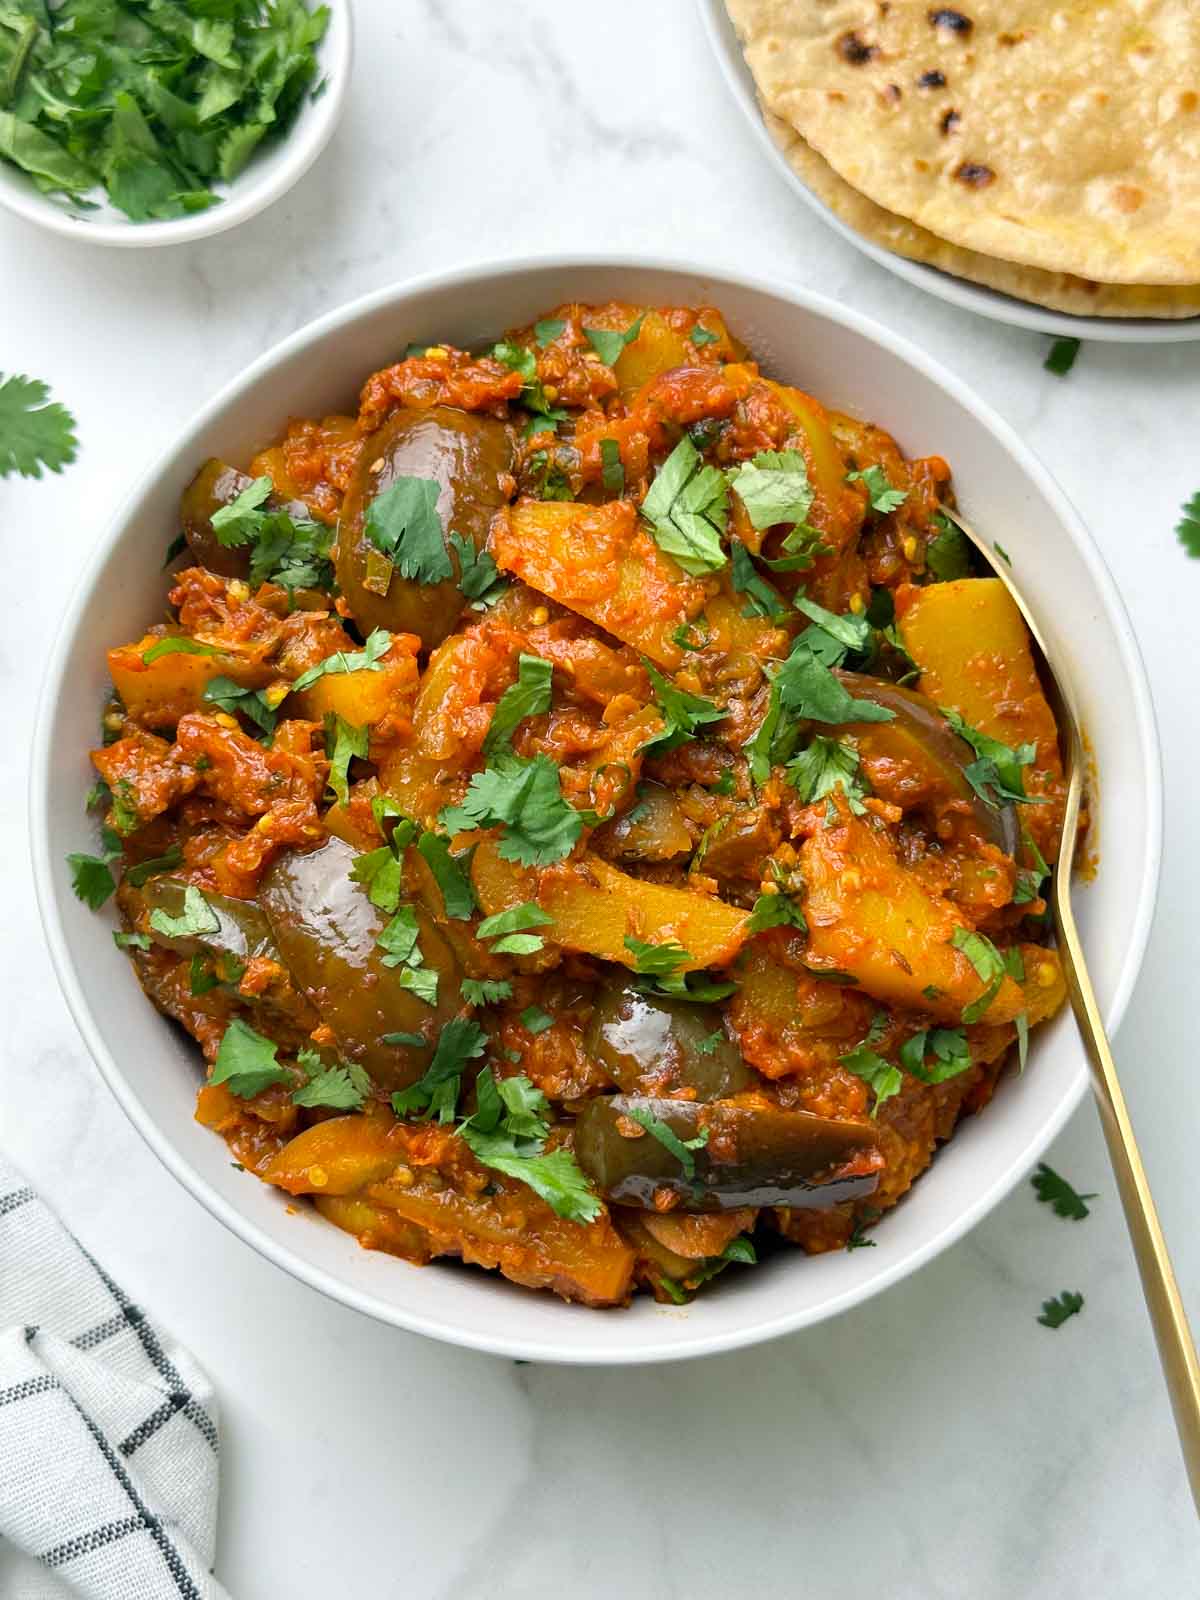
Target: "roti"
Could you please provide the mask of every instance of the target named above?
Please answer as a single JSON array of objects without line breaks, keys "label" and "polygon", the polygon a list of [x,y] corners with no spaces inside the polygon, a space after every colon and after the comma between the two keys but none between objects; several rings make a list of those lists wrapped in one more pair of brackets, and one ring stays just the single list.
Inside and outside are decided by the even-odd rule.
[{"label": "roti", "polygon": [[726,0],[762,97],[769,111],[789,123],[846,183],[889,212],[907,219],[952,245],[1023,265],[1105,283],[1193,286],[1200,282],[1200,34],[1194,0],[1085,0],[1056,5],[1040,0],[963,0],[967,11],[904,0]]},{"label": "roti", "polygon": [[911,221],[881,207],[847,183],[795,130],[763,108],[764,120],[773,139],[801,181],[843,222],[867,239],[905,257],[983,286],[1058,311],[1072,314],[1114,317],[1184,318],[1200,313],[1200,284],[1174,287],[1108,284],[1010,262],[949,243]]}]

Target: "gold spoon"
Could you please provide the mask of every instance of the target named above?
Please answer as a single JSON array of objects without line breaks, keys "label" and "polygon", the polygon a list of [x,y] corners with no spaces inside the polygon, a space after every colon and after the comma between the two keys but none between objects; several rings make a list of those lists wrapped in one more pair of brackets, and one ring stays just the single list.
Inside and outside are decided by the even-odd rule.
[{"label": "gold spoon", "polygon": [[1167,1384],[1194,1501],[1200,1512],[1200,1368],[1195,1347],[1087,968],[1071,905],[1072,869],[1082,792],[1084,759],[1077,706],[1067,677],[1052,661],[1031,609],[992,550],[958,513],[942,506],[943,513],[963,532],[1015,601],[1040,652],[1044,687],[1059,730],[1067,788],[1061,850],[1052,881],[1051,902],[1068,992],[1091,1067],[1092,1084]]}]

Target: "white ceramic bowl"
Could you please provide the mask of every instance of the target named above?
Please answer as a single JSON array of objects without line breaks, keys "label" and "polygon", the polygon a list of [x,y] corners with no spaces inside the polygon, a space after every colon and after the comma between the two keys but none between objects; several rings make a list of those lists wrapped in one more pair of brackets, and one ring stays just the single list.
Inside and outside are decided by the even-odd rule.
[{"label": "white ceramic bowl", "polygon": [[0,162],[0,204],[14,213],[62,235],[90,243],[132,248],[182,243],[221,233],[260,213],[295,185],[324,149],[341,115],[350,78],[352,59],[352,21],[350,0],[322,0],[330,8],[330,21],[317,53],[318,81],[324,77],[327,85],[316,99],[306,98],[287,136],[258,150],[232,184],[212,184],[221,201],[200,212],[171,220],[135,222],[109,203],[100,188],[91,197],[99,206],[91,210],[39,191],[25,173],[8,162]]},{"label": "white ceramic bowl", "polygon": [[984,1115],[968,1120],[903,1203],[880,1224],[877,1249],[807,1258],[798,1250],[728,1277],[688,1309],[663,1308],[643,1297],[623,1313],[589,1311],[514,1287],[498,1277],[443,1264],[420,1268],[363,1249],[349,1236],[231,1165],[225,1143],[192,1119],[199,1053],[142,998],[129,965],[112,947],[113,914],[93,914],[73,898],[63,857],[89,844],[82,802],[93,777],[87,758],[108,686],[104,652],[113,642],[137,636],[163,606],[161,551],[175,530],[179,494],[200,461],[213,454],[241,463],[289,417],[353,408],[364,374],[396,358],[410,340],[475,345],[565,300],[714,303],[772,373],[893,431],[906,452],[946,455],[967,517],[1005,545],[1054,649],[1072,667],[1100,775],[1099,873],[1078,895],[1081,928],[1105,1015],[1113,1026],[1127,1003],[1147,938],[1160,865],[1160,765],[1151,703],[1135,640],[1104,563],[1059,488],[1017,435],[955,378],[897,335],[816,295],[735,273],[615,259],[518,262],[476,267],[385,289],[329,314],[272,349],[208,404],[131,495],[100,544],[64,621],[44,689],[31,774],[33,856],[39,900],[55,965],[73,1014],[110,1087],[158,1156],[207,1208],[274,1262],[340,1301],[399,1326],[470,1347],[541,1361],[615,1363],[666,1360],[738,1347],[814,1323],[883,1290],[946,1247],[986,1213],[1035,1161],[1085,1092],[1084,1058],[1068,1014],[1037,1033],[1025,1075],[1005,1082]]},{"label": "white ceramic bowl", "polygon": [[867,238],[841,219],[803,182],[773,141],[760,112],[753,78],[723,0],[696,0],[700,18],[721,71],[765,155],[791,189],[818,217],[871,259],[916,286],[952,304],[992,319],[1046,334],[1106,342],[1167,343],[1200,340],[1200,315],[1181,319],[1119,318],[1079,315],[1055,311],[956,276],[931,265],[908,259]]}]

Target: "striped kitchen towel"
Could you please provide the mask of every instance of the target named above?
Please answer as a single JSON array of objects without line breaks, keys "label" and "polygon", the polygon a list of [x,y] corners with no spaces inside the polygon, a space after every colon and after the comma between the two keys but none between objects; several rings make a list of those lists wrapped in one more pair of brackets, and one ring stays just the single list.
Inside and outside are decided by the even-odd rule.
[{"label": "striped kitchen towel", "polygon": [[209,1381],[187,1352],[171,1342],[85,1251],[20,1177],[0,1159],[0,1594],[7,1600],[64,1600],[73,1595],[98,1600],[222,1600],[226,1593],[210,1574],[215,1542],[218,1472],[217,1409]]}]

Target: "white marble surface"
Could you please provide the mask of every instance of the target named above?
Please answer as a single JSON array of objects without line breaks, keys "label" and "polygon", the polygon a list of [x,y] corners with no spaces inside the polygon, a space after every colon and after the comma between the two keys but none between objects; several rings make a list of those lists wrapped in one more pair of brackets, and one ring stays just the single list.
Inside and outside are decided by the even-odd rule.
[{"label": "white marble surface", "polygon": [[[899,326],[970,381],[1045,455],[1089,522],[1119,580],[1147,658],[1165,741],[1168,797],[1164,886],[1146,967],[1118,1044],[1145,1153],[1193,1316],[1200,1320],[1200,1237],[1194,1225],[1196,904],[1200,901],[1193,645],[1200,576],[1172,539],[1177,505],[1199,485],[1197,348],[1088,347],[1065,382],[1041,371],[1045,341],[946,309],[868,263],[799,209],[754,147],[709,59],[689,0],[579,4],[358,0],[359,52],[348,115],[327,154],[291,195],[239,231],[187,249],[129,253],[67,243],[0,216],[0,368],[42,375],[79,416],[82,455],[60,479],[0,485],[0,525],[11,589],[0,653],[8,718],[0,782],[3,853],[1,1143],[111,1270],[197,1351],[218,1384],[226,1421],[220,1575],[237,1600],[330,1592],[450,1600],[873,1593],[900,1600],[1198,1592],[1196,1532],[1134,1273],[1092,1110],[1079,1112],[1050,1159],[1098,1201],[1085,1224],[1059,1222],[1022,1187],[967,1239],[902,1287],[839,1320],[757,1351],[672,1368],[587,1372],[523,1366],[445,1348],[371,1324],[289,1280],[229,1235],[176,1185],[125,1122],[86,1056],[56,989],[36,919],[25,844],[26,752],[43,659],[80,561],[128,484],[194,409],[253,356],[324,309],[391,280],[483,256],[594,248],[660,251],[791,276]],[[1034,1323],[1040,1299],[1066,1286],[1086,1293],[1086,1311],[1055,1334]]]}]

